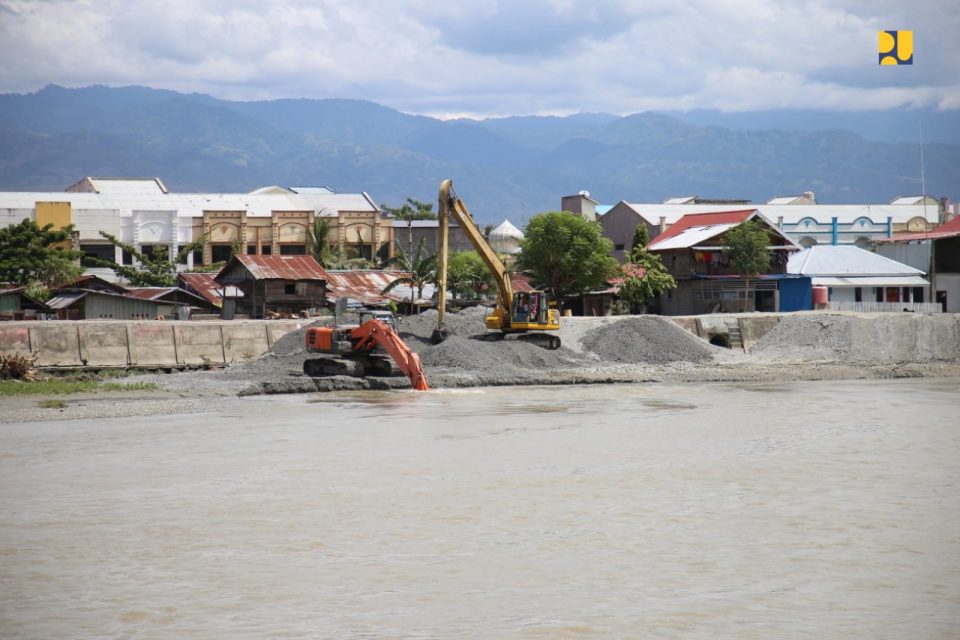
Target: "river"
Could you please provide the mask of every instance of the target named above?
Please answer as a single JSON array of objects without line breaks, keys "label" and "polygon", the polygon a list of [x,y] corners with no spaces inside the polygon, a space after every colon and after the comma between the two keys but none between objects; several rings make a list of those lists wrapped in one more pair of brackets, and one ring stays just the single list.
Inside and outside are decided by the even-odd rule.
[{"label": "river", "polygon": [[2,425],[0,443],[0,636],[6,638],[872,638],[960,638],[960,390],[957,379],[758,384],[666,384],[472,389],[459,391],[350,393],[239,399],[227,409],[204,414]]}]

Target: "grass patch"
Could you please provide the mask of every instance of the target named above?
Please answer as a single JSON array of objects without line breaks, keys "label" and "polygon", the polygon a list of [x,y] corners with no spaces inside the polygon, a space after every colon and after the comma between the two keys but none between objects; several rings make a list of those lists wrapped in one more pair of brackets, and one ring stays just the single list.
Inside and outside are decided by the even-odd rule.
[{"label": "grass patch", "polygon": [[37,403],[40,408],[63,409],[68,405],[63,400],[51,399],[42,400]]},{"label": "grass patch", "polygon": [[66,380],[50,379],[37,381],[22,381],[6,380],[0,381],[0,396],[56,395],[60,395],[104,391],[138,391],[155,390],[159,387],[153,383],[126,383],[108,382],[104,383],[96,380]]}]

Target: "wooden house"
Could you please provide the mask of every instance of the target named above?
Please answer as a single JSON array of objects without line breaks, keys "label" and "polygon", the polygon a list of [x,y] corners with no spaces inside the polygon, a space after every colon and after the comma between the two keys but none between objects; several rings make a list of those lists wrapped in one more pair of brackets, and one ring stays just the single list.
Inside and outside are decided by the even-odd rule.
[{"label": "wooden house", "polygon": [[313,257],[297,255],[239,255],[232,258],[216,276],[215,281],[222,286],[234,286],[242,292],[242,297],[223,299],[223,317],[229,319],[235,314],[244,314],[252,318],[288,317],[302,315],[310,309],[319,309],[325,304],[328,275]]}]

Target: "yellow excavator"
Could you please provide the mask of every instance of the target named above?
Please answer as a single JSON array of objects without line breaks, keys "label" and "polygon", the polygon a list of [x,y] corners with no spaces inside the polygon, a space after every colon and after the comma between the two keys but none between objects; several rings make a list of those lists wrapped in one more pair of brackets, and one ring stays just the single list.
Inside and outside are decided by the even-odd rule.
[{"label": "yellow excavator", "polygon": [[[494,276],[498,289],[497,302],[493,311],[485,317],[485,323],[488,329],[499,330],[502,334],[551,331],[560,330],[560,315],[558,310],[549,306],[547,294],[541,291],[513,292],[509,272],[503,263],[484,238],[463,202],[453,189],[452,180],[448,179],[441,183],[439,192],[438,313],[438,325],[432,336],[434,344],[442,341],[448,336],[444,324],[446,296],[449,221],[451,216],[456,218],[468,239]],[[526,338],[549,349],[557,349],[562,345],[559,336],[540,333],[530,333]]]}]

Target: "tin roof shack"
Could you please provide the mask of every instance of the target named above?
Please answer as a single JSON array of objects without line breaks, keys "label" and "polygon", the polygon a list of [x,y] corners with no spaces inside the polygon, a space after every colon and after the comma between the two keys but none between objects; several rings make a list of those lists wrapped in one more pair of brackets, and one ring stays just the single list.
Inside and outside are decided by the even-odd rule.
[{"label": "tin roof shack", "polygon": [[213,309],[212,313],[219,315],[222,308],[224,299],[235,299],[240,298],[244,295],[236,286],[222,286],[215,281],[216,274],[210,273],[179,273],[178,278],[178,284],[180,288],[197,295],[204,299]]},{"label": "tin roof shack", "polygon": [[33,298],[27,294],[25,286],[6,289],[0,288],[0,320],[30,320],[42,317],[50,310],[42,302]]},{"label": "tin roof shack", "polygon": [[745,310],[780,311],[778,278],[752,278],[748,281],[738,275],[722,253],[725,232],[748,220],[756,220],[769,234],[768,250],[772,253],[769,274],[785,274],[789,254],[801,248],[755,209],[685,215],[647,245],[648,250],[659,254],[668,270],[677,282],[677,288],[659,298],[661,312],[668,315],[687,315],[716,312],[736,312]]},{"label": "tin roof shack", "polygon": [[109,292],[72,288],[61,288],[54,291],[52,296],[46,301],[46,306],[62,320],[111,319],[132,320],[161,319],[165,316],[157,302]]},{"label": "tin roof shack", "polygon": [[435,306],[436,287],[432,283],[425,286],[420,297],[416,296],[417,291],[404,284],[399,285],[384,294],[383,291],[388,285],[399,278],[409,277],[409,272],[390,270],[327,270],[328,302],[333,305],[341,298],[346,298],[348,306],[391,307],[391,303],[407,313],[414,313],[414,309]]},{"label": "tin roof shack", "polygon": [[192,313],[210,314],[219,312],[219,308],[204,298],[179,287],[142,287],[130,289],[128,295],[141,299],[157,302],[159,313],[165,316],[176,316],[180,319],[188,319]]},{"label": "tin roof shack", "polygon": [[235,311],[256,319],[286,317],[305,314],[307,310],[321,308],[325,304],[328,276],[326,272],[313,257],[295,255],[239,255],[232,258],[216,276],[215,281],[222,286],[233,285],[244,294],[239,298],[228,298],[224,300],[223,316],[226,320],[234,317],[231,307],[235,305]]}]

